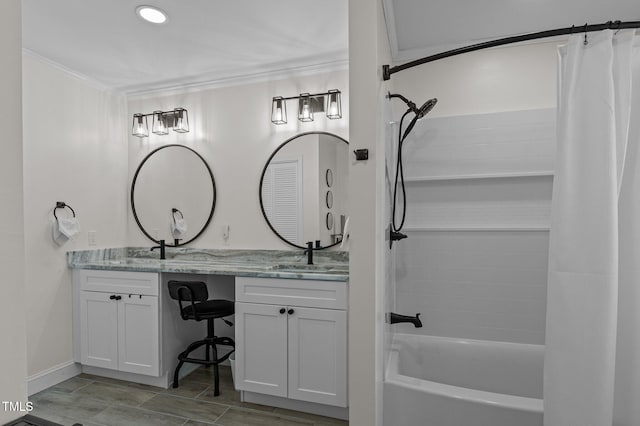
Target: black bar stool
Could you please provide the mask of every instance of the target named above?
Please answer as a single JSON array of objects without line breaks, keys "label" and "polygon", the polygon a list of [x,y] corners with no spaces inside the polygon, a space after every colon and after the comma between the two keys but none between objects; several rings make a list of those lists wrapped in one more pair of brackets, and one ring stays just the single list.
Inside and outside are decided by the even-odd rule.
[{"label": "black bar stool", "polygon": [[[209,300],[206,283],[202,282],[172,280],[168,282],[169,294],[172,299],[178,300],[182,320],[193,320],[198,321],[207,320],[207,337],[192,343],[183,352],[178,355],[179,363],[176,368],[174,375],[173,387],[178,388],[179,370],[185,362],[194,363],[207,366],[214,365],[214,396],[219,396],[219,364],[229,358],[235,349],[235,342],[230,337],[216,337],[214,329],[214,319],[219,318],[232,327],[233,323],[223,318],[234,314],[234,301],[218,299]],[[189,357],[190,353],[201,346],[205,346],[205,359],[193,358]],[[218,345],[231,346],[231,350],[219,359],[217,349]],[[213,355],[210,359],[210,349]]]}]

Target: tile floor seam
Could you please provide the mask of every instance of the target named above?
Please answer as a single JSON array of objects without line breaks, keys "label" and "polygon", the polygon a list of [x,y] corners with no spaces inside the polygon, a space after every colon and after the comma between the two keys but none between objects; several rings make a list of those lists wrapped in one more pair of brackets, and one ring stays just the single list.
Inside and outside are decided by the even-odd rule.
[{"label": "tile floor seam", "polygon": [[204,394],[206,394],[206,393],[211,387],[212,386],[208,386],[208,387],[204,389],[204,390],[194,397],[191,399],[198,400],[198,398]]},{"label": "tile floor seam", "polygon": [[[110,404],[106,404],[102,410],[98,412],[93,415],[83,419],[83,420],[87,421],[88,420],[92,422],[94,422],[95,421],[93,419],[100,414],[107,410],[110,406]],[[100,422],[95,422],[96,423],[100,424]]]},{"label": "tile floor seam", "polygon": [[[178,395],[164,394],[159,394],[165,397],[169,398],[173,397],[184,400],[189,400],[200,405],[204,403],[205,404],[213,405],[223,408],[222,414],[216,417],[215,420],[219,419],[230,407],[224,404],[213,402],[198,400],[191,398]],[[191,421],[207,424],[216,424],[214,423],[209,423],[213,420],[208,420],[203,418],[199,416],[193,417],[191,412],[184,416],[177,416],[177,417],[183,418],[185,417]],[[162,411],[156,411],[149,409],[145,408],[146,410],[154,412],[154,413],[171,415],[172,416],[176,416]]]},{"label": "tile floor seam", "polygon": [[138,408],[138,406],[132,404],[128,404],[124,402],[112,401],[108,401],[104,399],[100,399],[100,398],[96,396],[82,395],[86,398],[96,401],[98,401],[104,404],[107,404],[107,407],[115,406],[119,406],[131,408]]},{"label": "tile floor seam", "polygon": [[223,426],[225,426],[219,423],[218,424],[218,420],[220,420],[231,408],[231,406],[227,406],[227,408],[218,416],[214,422],[215,425]]},{"label": "tile floor seam", "polygon": [[[93,381],[90,381],[90,382],[70,392],[72,394],[82,389],[83,389],[92,384],[96,382]],[[73,376],[76,377],[78,376]]]},{"label": "tile floor seam", "polygon": [[[211,401],[208,401],[198,400],[194,398],[175,394],[165,393],[161,393],[157,395],[161,395],[169,397],[174,397],[187,400],[191,400],[195,402],[202,403],[206,403],[218,405],[223,406],[226,408],[229,408],[229,405],[223,403]],[[150,400],[144,402],[146,403]]]},{"label": "tile floor seam", "polygon": [[189,422],[190,418],[185,416],[181,416],[174,414],[163,412],[157,411],[142,407],[133,407],[129,405],[114,403],[109,405],[107,408],[116,408],[116,410],[119,405],[121,407],[132,408],[149,413],[180,419],[185,419],[184,423]]}]

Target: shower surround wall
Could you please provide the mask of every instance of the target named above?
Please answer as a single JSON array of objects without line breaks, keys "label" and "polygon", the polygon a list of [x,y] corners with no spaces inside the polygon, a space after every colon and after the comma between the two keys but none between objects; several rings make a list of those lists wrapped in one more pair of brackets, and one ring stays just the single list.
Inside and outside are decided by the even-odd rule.
[{"label": "shower surround wall", "polygon": [[544,344],[549,219],[555,134],[555,109],[425,119],[416,131],[414,139],[405,145],[405,173],[408,207],[405,230],[410,238],[398,245],[397,274],[397,304],[402,312],[422,312],[424,328],[406,331],[429,335],[538,344]]},{"label": "shower surround wall", "polygon": [[[396,270],[395,312],[412,315],[421,311],[424,327],[417,330],[408,324],[398,324],[394,330],[401,332],[471,339],[543,344],[545,323],[549,212],[555,142],[556,62],[556,43],[542,43],[472,53],[428,64],[393,75],[394,88],[419,104],[425,99],[436,97],[440,101],[428,117],[420,121],[404,145],[405,172],[408,203],[405,230],[410,237],[396,244]],[[394,117],[400,117],[402,107],[394,104]]]}]

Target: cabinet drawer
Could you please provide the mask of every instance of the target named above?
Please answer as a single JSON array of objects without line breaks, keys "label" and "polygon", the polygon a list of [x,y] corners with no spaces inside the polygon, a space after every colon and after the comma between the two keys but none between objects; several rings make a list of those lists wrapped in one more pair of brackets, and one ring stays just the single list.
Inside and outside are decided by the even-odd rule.
[{"label": "cabinet drawer", "polygon": [[258,303],[336,309],[347,309],[347,284],[343,282],[311,280],[305,280],[270,278],[236,277],[236,301],[241,302]]},{"label": "cabinet drawer", "polygon": [[80,290],[91,291],[129,294],[135,294],[157,296],[158,294],[159,281],[157,273],[143,272],[113,271],[97,270],[80,270],[79,274]]}]

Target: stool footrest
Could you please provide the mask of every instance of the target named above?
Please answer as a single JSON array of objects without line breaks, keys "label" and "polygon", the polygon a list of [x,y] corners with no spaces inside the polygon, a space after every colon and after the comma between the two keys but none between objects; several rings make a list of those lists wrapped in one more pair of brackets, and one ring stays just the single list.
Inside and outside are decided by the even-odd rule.
[{"label": "stool footrest", "polygon": [[235,352],[235,350],[232,350],[220,358],[212,360],[204,360],[200,359],[190,358],[183,353],[178,356],[179,361],[184,362],[194,363],[204,365],[213,365],[221,363],[225,361],[229,358],[231,354]]}]

